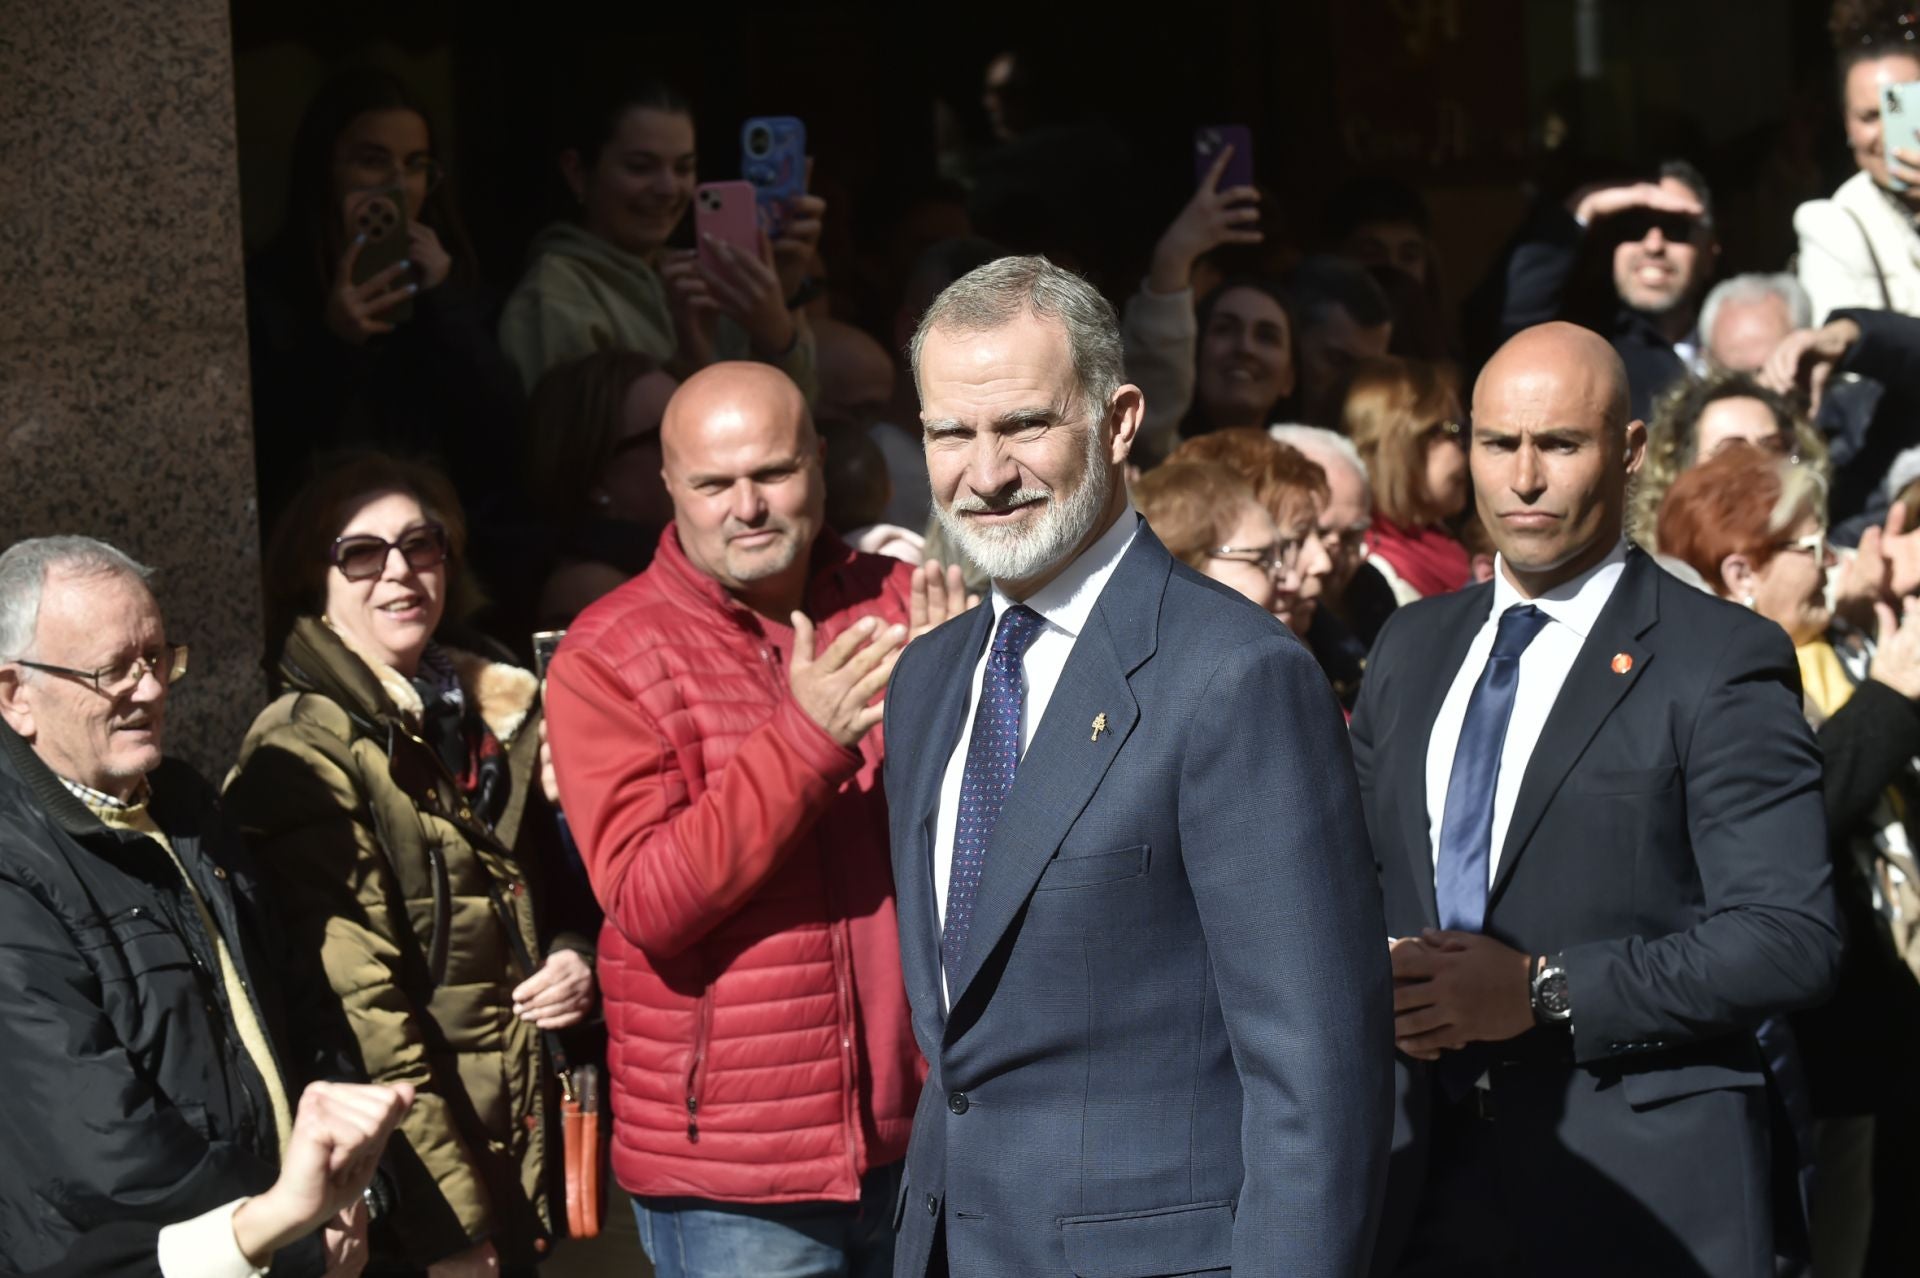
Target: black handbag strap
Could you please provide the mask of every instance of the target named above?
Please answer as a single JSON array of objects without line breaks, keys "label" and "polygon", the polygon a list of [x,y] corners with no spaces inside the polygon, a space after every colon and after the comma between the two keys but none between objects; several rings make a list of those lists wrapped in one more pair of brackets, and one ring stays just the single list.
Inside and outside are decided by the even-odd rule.
[{"label": "black handbag strap", "polygon": [[[499,892],[497,884],[489,882],[489,896],[506,933],[516,959],[529,977],[539,970],[525,942],[512,911]],[[569,1101],[575,1098],[571,1067],[564,1047],[557,1033],[542,1029],[541,1034],[546,1053],[561,1084],[563,1094]]]}]

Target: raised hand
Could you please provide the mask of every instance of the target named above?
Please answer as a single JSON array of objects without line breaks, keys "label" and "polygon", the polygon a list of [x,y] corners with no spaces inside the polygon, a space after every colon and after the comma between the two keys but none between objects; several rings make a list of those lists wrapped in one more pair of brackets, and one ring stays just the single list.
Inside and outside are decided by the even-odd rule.
[{"label": "raised hand", "polygon": [[1670,190],[1655,181],[1591,185],[1576,191],[1567,201],[1568,210],[1585,226],[1590,226],[1597,220],[1636,208],[1644,208],[1696,217],[1704,216],[1705,210],[1697,198],[1689,192]]},{"label": "raised hand", "polygon": [[1861,331],[1857,323],[1846,319],[1836,319],[1816,329],[1797,330],[1785,336],[1769,357],[1758,376],[1762,384],[1782,395],[1801,393],[1807,397],[1810,412],[1817,412],[1825,387],[1837,365],[1860,339]]},{"label": "raised hand", "polygon": [[775,268],[771,244],[764,232],[760,234],[758,256],[746,254],[725,241],[709,236],[707,242],[713,257],[696,261],[696,267],[718,309],[741,325],[749,333],[757,357],[778,358],[792,346],[798,321],[787,308],[782,283]]},{"label": "raised hand", "polygon": [[1199,187],[1160,238],[1153,252],[1146,286],[1156,294],[1174,294],[1190,287],[1194,263],[1204,254],[1224,244],[1260,244],[1264,237],[1259,228],[1259,191],[1248,185],[1219,190],[1219,183],[1235,150],[1230,144],[1223,147]]},{"label": "raised hand", "polygon": [[869,616],[855,623],[817,656],[815,626],[803,613],[794,612],[790,617],[795,633],[794,648],[789,670],[789,684],[798,706],[819,726],[842,745],[851,748],[883,718],[883,703],[873,700],[884,689],[907,636],[907,627],[898,624],[882,628],[878,619]]},{"label": "raised hand", "polygon": [[967,592],[961,568],[956,564],[943,568],[938,560],[929,560],[914,569],[910,585],[910,616],[908,642],[916,639],[947,621],[978,605],[980,596]]},{"label": "raised hand", "polygon": [[371,336],[392,332],[394,325],[380,317],[419,292],[417,284],[407,278],[412,263],[402,260],[356,285],[353,280],[354,267],[367,241],[365,235],[358,235],[349,243],[338,264],[325,304],[325,323],[336,336],[354,345],[364,344]]}]

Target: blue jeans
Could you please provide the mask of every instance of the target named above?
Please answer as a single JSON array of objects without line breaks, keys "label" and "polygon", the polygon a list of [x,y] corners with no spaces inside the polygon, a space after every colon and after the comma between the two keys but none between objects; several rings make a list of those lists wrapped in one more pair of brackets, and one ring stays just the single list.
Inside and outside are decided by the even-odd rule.
[{"label": "blue jeans", "polygon": [[894,1242],[891,1216],[904,1165],[898,1163],[869,1171],[862,1181],[860,1203],[726,1204],[692,1198],[647,1198],[633,1201],[642,1245],[659,1278],[886,1278],[891,1274]]}]

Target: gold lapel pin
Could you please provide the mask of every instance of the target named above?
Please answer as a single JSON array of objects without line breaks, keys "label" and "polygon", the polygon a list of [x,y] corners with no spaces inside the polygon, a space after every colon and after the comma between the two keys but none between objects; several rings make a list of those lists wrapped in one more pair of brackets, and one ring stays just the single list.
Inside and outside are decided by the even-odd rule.
[{"label": "gold lapel pin", "polygon": [[1631,655],[1623,652],[1615,654],[1610,664],[1610,668],[1615,674],[1622,675],[1627,674],[1632,668],[1634,663]]},{"label": "gold lapel pin", "polygon": [[1092,722],[1092,735],[1090,740],[1097,742],[1101,733],[1109,731],[1108,717],[1105,712],[1100,712]]}]

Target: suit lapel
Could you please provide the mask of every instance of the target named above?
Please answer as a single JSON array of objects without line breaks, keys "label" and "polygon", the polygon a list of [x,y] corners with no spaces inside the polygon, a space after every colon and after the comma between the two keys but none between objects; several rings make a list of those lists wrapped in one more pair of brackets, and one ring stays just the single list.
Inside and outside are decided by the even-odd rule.
[{"label": "suit lapel", "polygon": [[[1573,662],[1528,762],[1516,800],[1488,903],[1497,902],[1532,834],[1568,774],[1612,711],[1643,675],[1654,654],[1639,640],[1657,619],[1658,568],[1648,555],[1633,549],[1618,584]],[[1631,662],[1624,672],[1614,669],[1621,654]]]},{"label": "suit lapel", "polygon": [[[951,1002],[957,1007],[983,963],[1026,902],[1038,878],[1092,796],[1139,719],[1139,711],[1127,679],[1155,650],[1161,601],[1172,560],[1144,525],[1110,578],[1074,647],[1021,764],[989,844],[966,949],[956,969],[948,973]],[[1090,729],[1098,715],[1106,716],[1105,730],[1095,735]]]},{"label": "suit lapel", "polygon": [[1404,848],[1419,898],[1430,926],[1439,927],[1431,833],[1428,816],[1427,757],[1435,720],[1473,641],[1486,620],[1492,592],[1491,584],[1471,588],[1448,598],[1449,605],[1457,605],[1452,616],[1437,627],[1436,642],[1418,649],[1432,655],[1422,668],[1407,672],[1414,684],[1406,721],[1395,725],[1407,752],[1401,788],[1406,798],[1402,810]]}]

